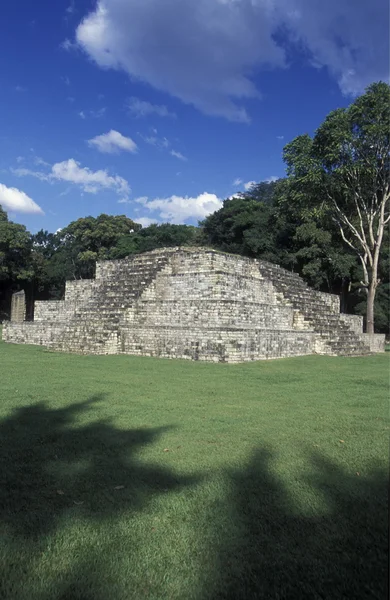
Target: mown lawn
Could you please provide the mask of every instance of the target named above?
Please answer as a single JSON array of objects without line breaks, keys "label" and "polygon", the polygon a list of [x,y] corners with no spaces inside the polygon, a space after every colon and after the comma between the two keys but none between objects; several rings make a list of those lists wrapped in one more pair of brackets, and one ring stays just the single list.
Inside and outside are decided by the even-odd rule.
[{"label": "mown lawn", "polygon": [[389,355],[360,358],[308,357],[231,366],[131,357],[90,357],[52,353],[41,348],[0,344],[0,467],[0,598],[20,600],[106,600],[153,599],[208,600],[386,598],[387,562],[388,387]]}]

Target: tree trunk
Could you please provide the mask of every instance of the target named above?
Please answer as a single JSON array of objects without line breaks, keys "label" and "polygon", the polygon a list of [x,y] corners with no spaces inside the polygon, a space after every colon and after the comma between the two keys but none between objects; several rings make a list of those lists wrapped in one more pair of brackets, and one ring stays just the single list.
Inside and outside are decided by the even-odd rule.
[{"label": "tree trunk", "polygon": [[376,292],[376,282],[372,282],[368,290],[367,299],[366,325],[366,333],[374,333],[374,304]]}]

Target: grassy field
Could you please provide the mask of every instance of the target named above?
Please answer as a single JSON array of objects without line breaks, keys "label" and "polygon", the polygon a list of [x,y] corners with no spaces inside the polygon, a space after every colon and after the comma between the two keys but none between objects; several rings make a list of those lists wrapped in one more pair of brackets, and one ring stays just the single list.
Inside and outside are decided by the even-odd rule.
[{"label": "grassy field", "polygon": [[50,353],[41,348],[0,344],[1,395],[0,408],[0,599],[5,600],[124,600],[146,598],[156,600],[351,599],[386,598],[387,544],[388,401],[388,355],[359,358],[307,357],[232,366],[130,357],[88,357]]}]

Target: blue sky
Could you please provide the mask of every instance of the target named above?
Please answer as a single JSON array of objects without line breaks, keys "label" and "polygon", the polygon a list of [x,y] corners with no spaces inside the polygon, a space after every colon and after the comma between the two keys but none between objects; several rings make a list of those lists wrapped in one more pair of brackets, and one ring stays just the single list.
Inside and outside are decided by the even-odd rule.
[{"label": "blue sky", "polygon": [[145,225],[151,222],[195,223],[220,207],[223,199],[243,189],[250,182],[283,176],[282,150],[285,143],[305,132],[312,134],[330,110],[347,105],[373,81],[388,79],[388,0],[170,0],[55,0],[17,0],[3,4],[0,43],[1,92],[0,97],[0,202],[13,220],[23,223],[33,232],[43,228],[52,232],[85,215],[124,214]]}]

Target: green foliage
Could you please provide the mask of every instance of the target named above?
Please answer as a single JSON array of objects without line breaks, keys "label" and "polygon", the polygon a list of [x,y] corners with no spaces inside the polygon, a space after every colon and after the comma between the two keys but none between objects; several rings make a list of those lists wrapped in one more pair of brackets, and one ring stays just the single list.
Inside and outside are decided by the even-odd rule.
[{"label": "green foliage", "polygon": [[153,224],[145,228],[139,229],[135,232],[131,234],[123,236],[118,242],[116,246],[110,253],[110,258],[123,258],[129,255],[153,250],[158,248],[167,247],[178,247],[187,245],[196,245],[199,241],[199,232],[197,228],[192,226],[165,223],[159,225]]},{"label": "green foliage", "polygon": [[316,132],[313,140],[307,135],[299,136],[284,148],[284,158],[287,165],[289,196],[299,210],[316,210],[332,219],[337,226],[342,240],[357,256],[362,268],[362,284],[367,294],[367,329],[373,332],[374,318],[374,301],[378,284],[378,271],[385,227],[390,218],[389,211],[390,189],[389,183],[390,169],[390,86],[380,81],[368,87],[366,92],[348,107],[331,112]]},{"label": "green foliage", "polygon": [[122,237],[138,230],[142,227],[124,215],[116,216],[102,214],[97,217],[85,217],[72,222],[58,233],[58,251],[63,268],[67,273],[67,277],[77,278],[89,278],[93,277],[96,260],[110,259],[112,251]]},{"label": "green foliage", "polygon": [[203,232],[204,242],[223,251],[255,257],[261,255],[273,256],[275,246],[271,224],[273,217],[270,197],[271,191],[266,194],[267,201],[263,200],[263,196],[255,198],[253,193],[247,196],[235,197],[224,200],[222,208],[209,216],[200,224]]},{"label": "green foliage", "polygon": [[25,227],[8,220],[6,213],[0,208],[0,281],[5,281],[16,282],[19,280],[23,281],[27,280],[31,277],[32,273],[29,263],[29,259],[31,250],[31,236]]},{"label": "green foliage", "polygon": [[33,268],[31,258],[31,247],[32,249],[31,235],[23,225],[17,224],[9,221],[6,213],[0,205],[0,319],[7,315],[7,309],[10,303],[10,299],[13,292],[28,286],[33,276]]}]

